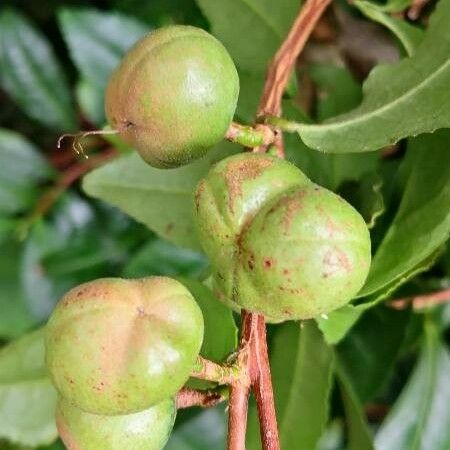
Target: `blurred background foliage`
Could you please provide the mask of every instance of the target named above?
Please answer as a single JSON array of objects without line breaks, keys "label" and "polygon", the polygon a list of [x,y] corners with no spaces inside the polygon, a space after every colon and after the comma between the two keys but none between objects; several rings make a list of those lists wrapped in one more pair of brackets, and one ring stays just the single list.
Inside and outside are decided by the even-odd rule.
[{"label": "blurred background foliage", "polygon": [[[0,13],[0,450],[64,449],[57,437],[53,419],[55,396],[43,366],[42,326],[60,296],[76,284],[103,276],[136,277],[153,274],[177,276],[196,294],[206,319],[206,339],[201,353],[212,359],[223,361],[236,345],[237,327],[233,316],[201,282],[208,277],[208,262],[200,251],[192,227],[190,199],[196,182],[213,161],[240,148],[223,143],[202,161],[180,169],[161,171],[148,167],[119,142],[92,136],[83,140],[84,154],[78,154],[67,139],[59,150],[55,144],[61,133],[104,127],[103,94],[108,77],[126,50],[150,29],[173,23],[193,24],[209,30],[225,43],[238,67],[242,84],[237,119],[251,123],[263,84],[265,67],[292,23],[300,4],[299,0],[147,0],[56,1],[3,0]],[[448,450],[450,446],[449,307],[445,304],[417,309],[393,307],[392,299],[436,292],[446,292],[450,287],[450,254],[446,246],[449,231],[450,181],[449,149],[450,131],[445,130],[410,138],[376,152],[351,154],[323,154],[309,148],[295,135],[285,136],[286,155],[316,182],[341,194],[360,210],[371,228],[375,259],[368,282],[354,303],[316,322],[269,327],[271,358],[283,449],[292,450]],[[389,0],[384,4],[336,2],[320,23],[299,62],[282,105],[286,116],[315,124],[355,108],[363,97],[362,84],[373,67],[411,56],[424,37],[435,3],[427,4],[413,22],[400,13],[410,6],[409,0]],[[227,412],[222,406],[207,411],[193,410],[181,412],[167,450],[224,449]],[[250,412],[248,450],[260,449],[253,403]],[[449,6],[439,12],[441,16],[442,27],[450,22]]]}]

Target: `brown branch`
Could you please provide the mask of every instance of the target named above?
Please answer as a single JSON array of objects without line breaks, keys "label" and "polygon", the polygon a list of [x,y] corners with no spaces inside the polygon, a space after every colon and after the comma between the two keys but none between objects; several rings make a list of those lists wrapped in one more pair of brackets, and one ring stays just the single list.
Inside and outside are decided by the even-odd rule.
[{"label": "brown branch", "polygon": [[450,301],[450,288],[434,292],[427,294],[416,296],[402,298],[393,300],[389,302],[389,306],[394,309],[401,310],[406,309],[412,305],[413,309],[418,310],[425,309],[425,308],[445,303]]},{"label": "brown branch", "polygon": [[249,385],[238,382],[235,383],[230,386],[230,393],[228,419],[228,439],[227,450],[245,450],[248,407]]},{"label": "brown branch", "polygon": [[256,374],[253,386],[253,390],[256,400],[259,418],[262,449],[279,450],[280,446],[273,391],[268,353],[265,322],[263,316],[257,316],[256,321],[256,333],[255,337],[252,341],[251,350],[255,349],[251,353],[254,357],[255,368]]},{"label": "brown branch", "polygon": [[267,74],[266,81],[258,112],[258,117],[267,114],[280,116],[281,110],[281,101],[283,93],[288,82],[298,56],[303,49],[316,24],[331,1],[332,0],[306,0],[287,37],[275,55],[269,67]]},{"label": "brown branch", "polygon": [[208,391],[202,391],[184,388],[179,391],[176,397],[176,405],[177,409],[182,409],[197,406],[205,408],[213,407],[217,405],[226,399],[224,395],[220,392],[212,390]]}]

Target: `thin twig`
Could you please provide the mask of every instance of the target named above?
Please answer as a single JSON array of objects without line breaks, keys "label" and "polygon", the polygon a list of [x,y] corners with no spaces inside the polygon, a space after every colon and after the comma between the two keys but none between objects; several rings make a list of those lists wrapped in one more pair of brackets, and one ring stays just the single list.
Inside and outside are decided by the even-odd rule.
[{"label": "thin twig", "polygon": [[418,310],[425,309],[425,308],[445,303],[450,301],[450,288],[422,295],[397,299],[390,301],[388,305],[394,309],[401,310],[406,309],[412,305],[413,309]]},{"label": "thin twig", "polygon": [[95,168],[116,157],[117,153],[115,149],[110,149],[100,154],[94,156],[87,160],[83,160],[71,166],[63,172],[62,172],[54,186],[45,191],[43,195],[38,200],[32,212],[23,221],[19,227],[19,236],[24,237],[32,225],[49,211],[58,198],[74,183],[86,173]]},{"label": "thin twig", "polygon": [[258,116],[269,114],[278,116],[281,112],[281,102],[282,96],[297,59],[304,47],[315,26],[325,10],[332,0],[306,0],[287,37],[275,55],[268,69],[266,81],[258,112]]},{"label": "thin twig", "polygon": [[205,408],[213,407],[224,401],[226,398],[221,392],[213,390],[202,391],[184,388],[179,391],[176,397],[176,405],[177,409],[182,409],[197,406]]}]

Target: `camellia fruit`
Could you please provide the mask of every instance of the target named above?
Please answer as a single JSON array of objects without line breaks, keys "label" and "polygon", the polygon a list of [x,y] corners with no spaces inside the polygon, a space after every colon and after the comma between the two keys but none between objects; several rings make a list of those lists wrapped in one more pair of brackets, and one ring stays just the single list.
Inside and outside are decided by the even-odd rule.
[{"label": "camellia fruit", "polygon": [[111,77],[107,88],[105,108],[109,124],[118,131],[123,139],[137,150],[144,160],[153,166],[160,168],[176,167],[190,162],[204,155],[210,148],[223,139],[234,115],[239,91],[239,81],[235,65],[223,45],[205,30],[189,26],[169,26],[150,33],[136,44],[126,55]]},{"label": "camellia fruit", "polygon": [[171,433],[176,415],[176,408],[173,400],[169,399],[155,405],[143,411],[126,415],[108,416],[98,415],[86,412],[72,405],[64,399],[59,399],[56,410],[56,422],[59,434],[68,450],[159,450],[163,449]]},{"label": "camellia fruit", "polygon": [[288,162],[269,155],[247,154],[234,155],[219,162],[198,185],[196,196],[196,220],[201,243],[211,262],[214,287],[219,298],[237,310],[244,309],[263,314],[271,322],[312,318],[329,312],[349,302],[358,292],[366,279],[370,265],[371,253],[370,235],[363,219],[353,207],[337,195],[313,183],[297,168]]},{"label": "camellia fruit", "polygon": [[53,312],[46,327],[46,362],[53,381],[60,394],[71,403],[84,410],[96,414],[108,415],[125,414],[141,411],[175,394],[187,380],[195,364],[202,343],[204,326],[201,310],[188,290],[180,282],[164,277],[149,277],[133,280],[106,278],[83,284],[73,289],[64,296]]}]

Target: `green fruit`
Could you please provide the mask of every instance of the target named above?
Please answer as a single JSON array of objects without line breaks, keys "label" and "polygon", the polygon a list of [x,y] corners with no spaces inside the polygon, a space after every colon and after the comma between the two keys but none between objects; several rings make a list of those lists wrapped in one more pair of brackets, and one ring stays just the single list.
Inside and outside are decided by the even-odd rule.
[{"label": "green fruit", "polygon": [[181,283],[166,277],[149,277],[136,280],[105,278],[80,285],[66,294],[56,307],[46,327],[46,362],[54,383],[61,395],[73,404],[88,412],[107,415],[126,414],[143,410],[175,394],[188,379],[199,352],[203,337],[203,319],[201,311],[191,294]]},{"label": "green fruit", "polygon": [[136,148],[144,160],[155,167],[166,168],[182,165],[202,156],[213,146],[223,139],[234,115],[239,91],[239,80],[233,61],[221,43],[204,30],[189,26],[169,26],[151,33],[137,43],[127,54],[110,79],[106,94],[106,115],[111,126],[119,131],[125,141]]},{"label": "green fruit", "polygon": [[312,318],[331,311],[345,304],[355,296],[365,281],[370,265],[371,253],[369,232],[363,219],[355,209],[337,195],[312,183],[299,169],[287,162],[268,155],[239,154],[219,162],[198,185],[196,196],[196,220],[202,245],[211,262],[215,289],[219,298],[237,310],[244,309],[264,314],[269,322]]},{"label": "green fruit", "polygon": [[109,416],[98,415],[86,412],[72,405],[65,400],[59,399],[56,411],[56,422],[59,434],[68,450],[159,450],[163,449],[170,435],[175,420],[176,412],[174,401],[169,399],[141,412],[127,415]]}]

